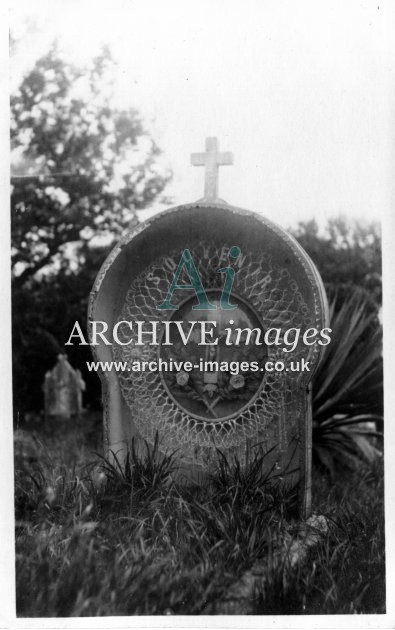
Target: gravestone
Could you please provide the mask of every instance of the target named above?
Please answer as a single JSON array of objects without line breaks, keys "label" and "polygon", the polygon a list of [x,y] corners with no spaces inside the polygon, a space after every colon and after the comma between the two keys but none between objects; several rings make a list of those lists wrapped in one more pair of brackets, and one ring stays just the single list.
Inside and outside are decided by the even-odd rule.
[{"label": "gravestone", "polygon": [[74,370],[68,361],[66,355],[59,353],[57,363],[54,368],[46,373],[43,387],[44,393],[45,416],[58,416],[67,419],[74,415],[79,415],[82,410],[82,393],[85,389],[85,384],[82,378],[80,370]]},{"label": "gravestone", "polygon": [[[284,230],[259,214],[229,205],[218,197],[218,165],[232,163],[232,154],[218,152],[217,139],[206,140],[206,153],[192,154],[192,164],[206,167],[205,194],[202,200],[170,209],[141,224],[121,240],[105,261],[97,277],[90,297],[88,327],[95,358],[100,361],[123,361],[129,367],[122,371],[101,372],[104,407],[104,436],[106,453],[122,460],[134,436],[152,444],[157,433],[162,452],[177,452],[181,470],[188,478],[212,468],[218,448],[229,458],[236,456],[243,465],[257,444],[267,451],[267,464],[292,484],[298,484],[301,514],[307,516],[310,510],[311,444],[311,381],[324,348],[313,336],[312,330],[322,331],[327,325],[327,307],[324,289],[317,269],[299,244]],[[95,322],[105,322],[111,344],[94,336]],[[272,343],[276,330],[288,331],[287,345]],[[175,367],[174,371],[137,369],[142,363]],[[249,369],[219,370],[220,363],[229,364],[248,363]],[[191,361],[192,370],[176,369],[184,361]],[[254,343],[267,334],[268,343]],[[202,330],[216,333],[201,337]]]}]

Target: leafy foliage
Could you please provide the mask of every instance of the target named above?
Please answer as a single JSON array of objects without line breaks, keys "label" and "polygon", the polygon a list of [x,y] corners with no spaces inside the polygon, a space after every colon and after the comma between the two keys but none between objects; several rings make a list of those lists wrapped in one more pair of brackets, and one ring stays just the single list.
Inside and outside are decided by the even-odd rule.
[{"label": "leafy foliage", "polygon": [[330,300],[336,296],[338,306],[352,293],[358,292],[365,298],[368,308],[377,312],[382,299],[381,262],[381,242],[380,225],[374,222],[368,223],[346,220],[342,215],[328,220],[325,230],[321,234],[315,219],[299,223],[296,229],[290,229],[290,231],[311,257],[319,270]]},{"label": "leafy foliage", "polygon": [[381,237],[379,224],[347,221],[343,216],[329,220],[324,232],[320,233],[316,221],[301,222],[292,232],[316,264],[331,302],[330,312],[332,333],[331,340],[313,383],[313,453],[315,458],[333,474],[339,465],[359,465],[360,456],[371,460],[375,457],[381,442],[383,402],[382,330],[378,317],[382,296],[381,267]]},{"label": "leafy foliage", "polygon": [[[14,288],[12,297],[13,313],[13,393],[15,414],[19,414],[22,422],[24,412],[39,412],[43,407],[42,385],[44,380],[45,372],[55,366],[57,355],[65,350],[64,344],[68,339],[75,322],[78,321],[84,333],[86,328],[86,317],[89,294],[98,270],[106,254],[106,248],[91,248],[85,264],[79,271],[70,273],[67,269],[61,268],[58,273],[45,275],[40,279],[32,278],[26,287]],[[73,367],[82,371],[87,388],[87,395],[84,399],[84,405],[97,410],[101,404],[101,395],[100,382],[97,374],[87,371],[86,362],[92,360],[92,356],[90,346],[68,346],[68,357]]]},{"label": "leafy foliage", "polygon": [[365,457],[371,459],[378,453],[377,448],[373,445],[372,438],[380,438],[381,434],[376,431],[376,422],[382,429],[383,395],[382,352],[382,329],[377,325],[375,313],[370,312],[365,298],[355,295],[350,297],[336,310],[336,301],[333,301],[330,309],[332,334],[330,343],[327,347],[313,384],[313,452],[317,459],[334,474],[336,463],[349,464],[358,464],[358,457]]},{"label": "leafy foliage", "polygon": [[[85,329],[88,296],[95,277],[108,250],[124,230],[138,222],[136,210],[147,207],[161,196],[170,176],[160,165],[160,150],[145,130],[140,116],[135,109],[120,110],[111,106],[111,73],[113,62],[107,49],[86,68],[78,68],[64,62],[54,46],[24,78],[19,89],[11,98],[11,135],[15,177],[12,182],[11,211],[13,282],[13,361],[14,412],[39,411],[43,405],[41,388],[46,370],[53,366],[76,321]],[[84,369],[84,378],[87,382],[87,403],[92,406],[99,404],[100,395],[98,378]],[[82,369],[91,358],[89,348],[70,349],[69,357],[74,367]]]},{"label": "leafy foliage", "polygon": [[[12,193],[12,230],[13,264],[16,285],[20,286],[40,270],[49,265],[70,265],[67,246],[74,243],[73,264],[79,266],[74,258],[81,253],[81,247],[95,237],[104,237],[113,241],[128,226],[136,222],[136,210],[147,207],[161,194],[169,178],[169,172],[161,172],[157,164],[160,152],[154,141],[148,135],[136,110],[118,110],[111,106],[110,74],[113,63],[107,49],[94,60],[89,68],[78,68],[63,62],[54,46],[24,78],[18,92],[11,97],[11,138],[14,160],[18,159]],[[23,176],[17,177],[20,170],[24,172]],[[26,171],[33,176],[26,177]]]}]

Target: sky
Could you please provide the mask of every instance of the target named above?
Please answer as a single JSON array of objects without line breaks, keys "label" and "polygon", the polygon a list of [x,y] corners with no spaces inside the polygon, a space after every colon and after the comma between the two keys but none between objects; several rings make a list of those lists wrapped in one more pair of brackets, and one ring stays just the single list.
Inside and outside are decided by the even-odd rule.
[{"label": "sky", "polygon": [[221,149],[234,152],[234,165],[220,167],[219,196],[230,203],[257,211],[285,227],[313,217],[322,223],[327,217],[340,214],[367,219],[381,219],[390,210],[393,116],[394,110],[390,79],[392,58],[389,40],[390,4],[377,2],[274,2],[263,0],[143,0],[95,0],[14,0],[9,9],[10,29],[19,40],[11,65],[11,86],[15,88],[24,74],[57,37],[66,58],[83,63],[96,54],[104,43],[109,44],[119,68],[114,99],[116,105],[137,107],[164,153],[164,160],[174,173],[174,180],[167,192],[176,204],[198,200],[203,194],[203,169],[190,166],[190,153],[204,150],[205,137],[218,136]]},{"label": "sky", "polygon": [[[119,66],[115,105],[137,107],[164,153],[164,159],[174,172],[174,179],[167,192],[176,204],[198,200],[203,194],[203,169],[190,166],[190,153],[204,150],[205,137],[217,136],[222,150],[234,152],[234,165],[220,168],[219,195],[230,203],[259,212],[286,228],[301,220],[317,219],[320,224],[341,213],[349,217],[385,221],[384,250],[386,368],[385,385],[387,410],[395,408],[395,390],[393,383],[395,285],[393,278],[395,219],[393,187],[395,158],[394,143],[394,51],[392,46],[395,2],[374,0],[134,0],[9,0],[8,16],[4,2],[0,11],[0,30],[3,35],[6,21],[19,42],[11,62],[11,89],[16,87],[24,75],[57,37],[66,59],[83,63],[99,52],[102,44],[108,43]],[[2,330],[10,330],[9,279],[2,273],[0,292]],[[1,90],[0,99],[2,154],[7,157],[8,135],[8,90]],[[0,268],[9,269],[8,212],[1,212]],[[12,429],[4,423],[0,443],[2,463],[12,472]],[[10,389],[11,359],[10,338],[3,339],[0,381]],[[9,475],[0,476],[1,497],[7,496],[9,509],[3,512],[11,516],[13,493]],[[9,592],[11,608],[14,595],[8,572],[0,572],[0,592]],[[7,174],[0,171],[0,188],[3,210],[8,204]],[[10,418],[10,391],[0,399],[1,418]],[[7,544],[8,566],[13,567],[12,544]],[[0,66],[1,85],[7,82],[4,66]],[[390,485],[386,484],[386,502],[388,515]],[[0,538],[7,541],[0,523]]]}]

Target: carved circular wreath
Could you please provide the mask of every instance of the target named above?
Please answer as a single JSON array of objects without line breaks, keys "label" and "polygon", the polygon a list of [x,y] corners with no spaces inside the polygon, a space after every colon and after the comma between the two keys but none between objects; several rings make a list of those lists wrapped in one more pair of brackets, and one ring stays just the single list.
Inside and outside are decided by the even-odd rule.
[{"label": "carved circular wreath", "polygon": [[[294,404],[291,418],[292,392],[298,388],[299,373],[290,371],[263,373],[253,376],[226,372],[222,375],[196,370],[192,377],[182,370],[167,374],[142,370],[119,373],[119,377],[122,393],[138,430],[143,438],[152,444],[158,431],[162,450],[180,450],[185,460],[199,464],[206,464],[212,457],[213,447],[241,455],[247,439],[267,441],[270,424],[284,414],[289,417],[289,432],[297,431],[297,415]],[[318,326],[318,314],[310,311],[290,270],[273,263],[270,254],[250,252],[244,256],[235,276],[232,296],[255,323],[265,330],[269,328],[303,328]],[[177,250],[152,262],[131,284],[118,321],[158,321],[162,317],[156,306],[162,302],[174,275],[181,253]],[[129,345],[114,345],[114,359],[121,361],[157,361],[160,356],[175,359],[183,357],[183,348],[175,345],[166,347],[153,345],[135,346],[136,334],[127,324],[120,324],[118,334],[121,341],[133,340]],[[217,246],[214,242],[200,241],[190,249],[204,287],[214,294],[221,291],[223,279],[216,271],[221,265]],[[313,354],[315,346],[299,346],[286,356],[278,346],[271,346],[257,354],[260,362],[266,350],[271,361],[281,360],[287,364],[291,353],[293,361]],[[182,318],[176,308],[169,316],[181,320],[190,314],[182,291],[174,291],[173,302],[181,306]],[[245,347],[233,347],[233,360],[238,361]]]}]

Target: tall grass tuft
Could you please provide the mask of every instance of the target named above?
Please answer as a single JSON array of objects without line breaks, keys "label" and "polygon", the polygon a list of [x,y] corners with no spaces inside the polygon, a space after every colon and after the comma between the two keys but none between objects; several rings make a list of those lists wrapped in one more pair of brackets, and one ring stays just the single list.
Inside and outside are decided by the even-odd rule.
[{"label": "tall grass tuft", "polygon": [[[172,461],[157,459],[154,454],[136,450],[130,452],[130,473],[121,473],[116,464],[103,468],[103,461],[97,458],[87,466],[80,460],[72,468],[51,456],[58,446],[35,441],[29,454],[16,448],[16,548],[17,614],[21,617],[64,617],[75,616],[203,614],[221,612],[220,604],[234,584],[257,563],[266,564],[286,531],[292,533],[294,525],[288,519],[295,501],[293,492],[286,492],[275,476],[265,472],[265,454],[258,451],[247,467],[218,455],[218,470],[204,487],[186,487],[167,481]],[[384,612],[384,567],[383,510],[381,461],[334,481],[315,473],[313,490],[314,510],[327,516],[331,522],[330,533],[310,555],[307,562],[288,576],[281,564],[275,566],[253,603],[256,614]],[[152,494],[146,484],[153,473],[158,482]],[[107,470],[104,483],[96,483],[97,470]]]},{"label": "tall grass tuft", "polygon": [[[98,459],[87,467],[81,463],[72,469],[37,456],[41,463],[33,474],[22,458],[17,461],[17,603],[19,616],[53,616],[145,614],[202,614],[209,604],[213,609],[224,595],[229,585],[258,559],[268,553],[275,538],[285,526],[284,505],[293,501],[293,496],[281,495],[274,480],[262,472],[262,454],[258,454],[244,470],[237,461],[229,463],[219,454],[218,472],[201,487],[182,486],[169,480],[174,456],[160,457],[157,441],[153,448],[131,449],[126,467]],[[105,481],[99,485],[96,481],[97,469],[105,473]]]},{"label": "tall grass tuft", "polygon": [[313,475],[313,510],[327,516],[329,524],[329,532],[310,553],[305,563],[294,568],[291,574],[285,570],[285,564],[274,567],[269,579],[257,590],[255,603],[254,614],[360,614],[385,613],[385,548],[384,531],[383,476],[382,461],[377,460],[372,464],[361,464],[360,469],[348,475],[346,479],[340,476],[332,480],[327,476]]}]

